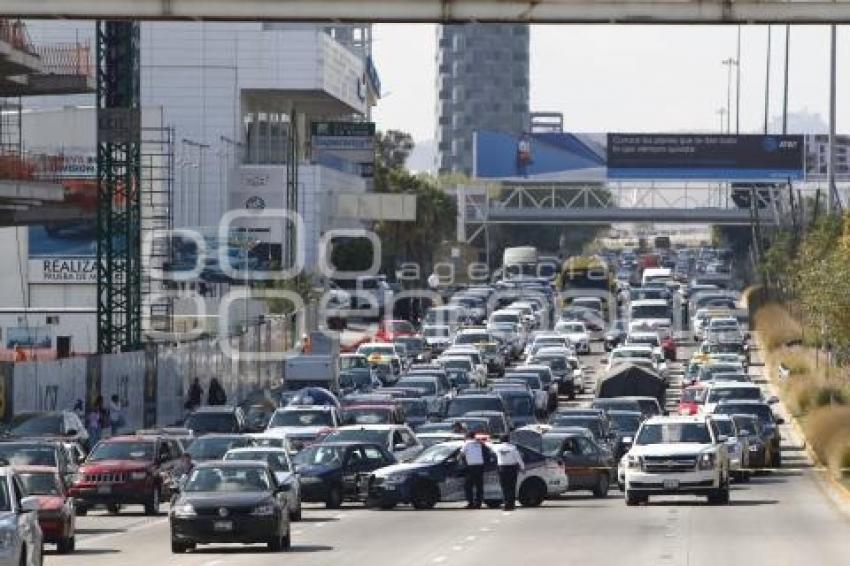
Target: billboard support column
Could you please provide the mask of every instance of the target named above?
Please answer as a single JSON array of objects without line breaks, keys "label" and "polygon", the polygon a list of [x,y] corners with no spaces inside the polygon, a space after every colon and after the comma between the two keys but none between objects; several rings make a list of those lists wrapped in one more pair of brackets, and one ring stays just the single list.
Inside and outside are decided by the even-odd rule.
[{"label": "billboard support column", "polygon": [[836,190],[835,183],[835,156],[836,116],[836,25],[832,24],[830,28],[830,87],[829,130],[829,154],[827,182],[828,190],[826,205],[827,215],[832,213],[834,198]]}]

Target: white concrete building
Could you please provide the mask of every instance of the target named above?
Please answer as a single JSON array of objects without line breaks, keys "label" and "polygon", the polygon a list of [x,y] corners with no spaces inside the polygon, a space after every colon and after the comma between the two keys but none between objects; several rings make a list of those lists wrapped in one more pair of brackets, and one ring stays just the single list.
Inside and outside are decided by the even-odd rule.
[{"label": "white concrete building", "polygon": [[[294,112],[299,144],[299,210],[305,222],[306,263],[309,270],[316,262],[315,244],[321,233],[331,228],[358,227],[358,221],[335,217],[335,194],[366,192],[368,184],[351,163],[321,158],[310,150],[310,123],[318,121],[347,121],[364,119],[379,95],[379,83],[369,56],[368,27],[353,27],[353,34],[312,24],[155,22],[141,24],[141,90],[143,107],[163,107],[164,122],[175,129],[174,222],[176,227],[216,226],[224,211],[245,206],[241,196],[255,188],[238,183],[257,167],[270,168],[277,183],[262,188],[267,206],[272,207],[285,187],[286,139],[290,114]],[[59,41],[94,35],[92,22],[31,22],[30,33],[35,38]],[[67,98],[70,104],[92,103],[92,97]],[[346,46],[334,36],[350,42]],[[31,100],[35,106],[45,102]]]}]

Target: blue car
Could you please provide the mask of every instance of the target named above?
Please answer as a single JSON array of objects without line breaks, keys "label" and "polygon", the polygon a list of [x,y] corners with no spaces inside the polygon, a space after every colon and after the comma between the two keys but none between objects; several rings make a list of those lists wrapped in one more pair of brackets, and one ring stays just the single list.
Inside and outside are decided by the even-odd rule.
[{"label": "blue car", "polygon": [[[410,504],[416,509],[430,509],[440,502],[455,502],[464,501],[465,466],[458,457],[464,441],[451,441],[431,446],[425,450],[410,463],[397,464],[379,469],[371,474],[366,482],[361,481],[360,488],[368,506],[390,509],[399,504]],[[537,507],[549,496],[559,495],[568,489],[569,483],[565,470],[559,463],[523,446],[518,446],[527,468],[519,474],[517,495],[520,502],[525,507]],[[502,502],[502,494],[495,462],[485,465],[485,477],[484,502],[489,507],[498,507]]]},{"label": "blue car", "polygon": [[358,500],[360,492],[359,487],[360,478],[372,472],[395,462],[395,458],[380,445],[372,443],[339,441],[315,444],[304,449],[293,458],[296,473],[300,476],[302,501],[325,503],[326,507],[332,509],[340,508],[344,501]]}]

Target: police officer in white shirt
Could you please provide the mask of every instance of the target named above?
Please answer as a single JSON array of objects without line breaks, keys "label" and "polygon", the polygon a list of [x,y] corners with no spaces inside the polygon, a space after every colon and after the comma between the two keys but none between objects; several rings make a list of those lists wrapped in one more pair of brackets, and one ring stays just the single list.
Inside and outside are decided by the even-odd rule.
[{"label": "police officer in white shirt", "polygon": [[515,446],[509,442],[509,435],[504,435],[500,444],[494,445],[494,451],[496,456],[501,487],[503,493],[504,507],[505,510],[513,510],[515,507],[516,495],[516,486],[519,471],[524,470],[525,466],[521,454]]},{"label": "police officer in white shirt", "polygon": [[466,435],[466,440],[461,449],[461,455],[466,465],[465,487],[465,494],[467,502],[467,508],[480,508],[483,500],[484,482],[485,445],[475,437],[474,431],[469,431]]}]

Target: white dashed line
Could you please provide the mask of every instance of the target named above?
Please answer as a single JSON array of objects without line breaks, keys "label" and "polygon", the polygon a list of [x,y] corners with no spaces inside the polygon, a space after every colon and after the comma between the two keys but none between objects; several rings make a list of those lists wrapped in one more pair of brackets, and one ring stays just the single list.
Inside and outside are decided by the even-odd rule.
[{"label": "white dashed line", "polygon": [[453,546],[452,549],[457,552],[459,552],[463,550],[463,547],[459,545],[455,545],[457,546]]},{"label": "white dashed line", "polygon": [[436,563],[440,563],[445,562],[447,558],[444,556],[439,556],[435,558],[434,558],[433,562]]},{"label": "white dashed line", "polygon": [[471,535],[466,537],[466,540],[470,542],[475,541],[477,537],[475,535]]}]

